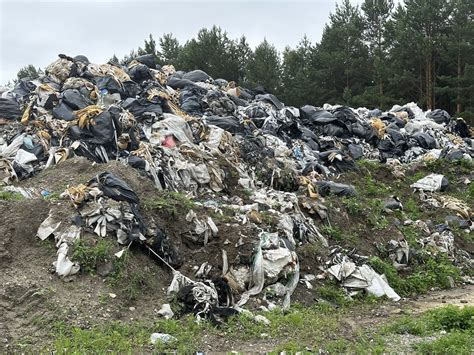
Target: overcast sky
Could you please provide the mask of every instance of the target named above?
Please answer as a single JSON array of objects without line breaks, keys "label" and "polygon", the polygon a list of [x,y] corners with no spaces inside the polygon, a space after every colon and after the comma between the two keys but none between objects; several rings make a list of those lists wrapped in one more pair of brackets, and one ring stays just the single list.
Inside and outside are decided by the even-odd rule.
[{"label": "overcast sky", "polygon": [[[151,33],[156,39],[164,33],[173,33],[181,43],[195,36],[200,28],[218,25],[227,31],[231,38],[236,38],[244,34],[253,48],[265,38],[281,50],[287,45],[295,46],[305,33],[312,42],[319,41],[330,12],[334,12],[336,0],[276,1],[227,0],[211,1],[190,0],[186,1],[119,0],[111,1],[78,0],[74,1],[10,0],[0,0],[0,84],[13,79],[20,68],[30,63],[43,68],[56,59],[59,52],[72,56],[80,54],[86,55],[92,63],[105,63],[115,53],[120,59],[131,50],[143,45],[144,39]],[[362,1],[354,0],[355,5]]]}]

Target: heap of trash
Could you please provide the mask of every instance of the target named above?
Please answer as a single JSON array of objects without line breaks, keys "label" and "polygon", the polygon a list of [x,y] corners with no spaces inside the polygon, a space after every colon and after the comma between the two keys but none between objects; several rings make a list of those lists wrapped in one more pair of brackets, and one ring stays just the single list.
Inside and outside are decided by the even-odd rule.
[{"label": "heap of trash", "polygon": [[[70,250],[85,232],[101,238],[114,238],[124,249],[115,256],[120,257],[134,243],[141,244],[170,270],[174,276],[167,293],[174,293],[199,317],[225,317],[241,311],[245,303],[270,288],[275,298],[267,302],[268,307],[289,307],[291,295],[299,284],[310,286],[315,278],[333,278],[352,294],[365,291],[376,296],[386,296],[395,301],[400,299],[383,275],[377,274],[367,263],[367,258],[339,248],[331,251],[330,258],[319,275],[300,275],[300,266],[296,247],[306,243],[319,243],[328,248],[328,242],[314,221],[327,218],[327,209],[320,198],[328,195],[353,196],[356,192],[353,186],[332,182],[338,174],[357,169],[356,161],[360,159],[376,160],[395,166],[434,159],[473,160],[474,153],[473,131],[462,118],[451,118],[447,112],[439,109],[424,112],[414,103],[394,107],[388,111],[325,104],[322,108],[308,105],[299,108],[287,106],[261,86],[251,90],[222,79],[214,79],[202,71],[181,72],[170,65],[158,66],[151,55],[138,56],[126,66],[111,63],[96,65],[83,56],[60,56],[45,69],[45,74],[36,80],[21,79],[11,91],[2,89],[0,101],[0,180],[7,190],[20,192],[29,197],[28,191],[15,188],[16,183],[76,157],[85,157],[92,165],[116,161],[131,167],[152,181],[157,191],[176,191],[204,201],[203,206],[219,212],[224,208],[235,211],[235,225],[251,225],[255,234],[242,236],[238,243],[251,251],[249,257],[228,258],[226,250],[228,243],[211,216],[202,216],[191,210],[184,216],[192,231],[186,237],[188,241],[205,250],[209,242],[218,242],[222,251],[220,268],[207,262],[196,266],[195,273],[186,275],[179,271],[184,261],[176,242],[161,227],[150,224],[143,215],[141,201],[126,181],[105,169],[102,173],[76,186],[68,186],[60,197],[69,200],[73,209],[69,219],[60,218],[60,213],[53,208],[38,230],[37,236],[42,240],[53,236],[57,247],[56,273],[63,277],[79,272],[81,265],[71,258]],[[464,219],[466,228],[472,228],[472,210],[458,201],[441,201],[431,192],[443,190],[448,181],[440,174],[426,177],[411,186],[435,205],[445,204],[457,209]],[[453,247],[449,231],[439,230],[434,238],[431,232],[425,241],[452,253]],[[274,230],[261,230],[255,223],[259,211],[267,211],[277,217],[278,225]],[[393,259],[399,266],[408,261],[409,247],[401,241],[391,241]],[[391,208],[398,208],[399,201],[391,201]],[[245,200],[237,191],[246,191]]]}]

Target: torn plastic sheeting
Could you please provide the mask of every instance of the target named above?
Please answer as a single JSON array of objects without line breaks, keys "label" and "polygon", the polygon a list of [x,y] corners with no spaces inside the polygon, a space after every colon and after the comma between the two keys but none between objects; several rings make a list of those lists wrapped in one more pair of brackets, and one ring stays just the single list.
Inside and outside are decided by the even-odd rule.
[{"label": "torn plastic sheeting", "polygon": [[159,315],[165,318],[165,319],[169,319],[173,318],[174,314],[169,304],[163,304],[159,311],[156,313]]},{"label": "torn plastic sheeting", "polygon": [[13,182],[18,180],[18,177],[11,162],[7,159],[3,158],[0,158],[0,181],[7,185]]},{"label": "torn plastic sheeting", "polygon": [[61,224],[61,222],[55,222],[53,217],[50,211],[50,214],[40,225],[37,232],[37,236],[42,240],[46,239],[58,229]]},{"label": "torn plastic sheeting", "polygon": [[210,237],[212,236],[216,236],[218,232],[218,229],[211,217],[208,217],[206,221],[198,219],[196,213],[191,209],[185,217],[188,222],[194,222],[195,226],[193,232],[197,235],[204,235],[203,243],[205,247],[206,246]]},{"label": "torn plastic sheeting", "polygon": [[296,253],[289,250],[285,248],[279,248],[277,249],[271,249],[263,251],[263,268],[265,272],[265,276],[271,279],[276,278],[289,267],[289,269],[293,268],[297,261]]},{"label": "torn plastic sheeting", "polygon": [[[368,265],[365,264],[357,268],[357,270],[360,274],[361,278],[367,281],[368,285],[365,289],[369,293],[377,297],[387,296],[390,299],[394,301],[398,301],[402,298],[391,288],[387,282],[382,276],[378,274]],[[352,287],[351,285],[350,278],[342,283],[346,287]]]},{"label": "torn plastic sheeting", "polygon": [[176,115],[166,113],[162,115],[164,116],[164,120],[154,123],[152,127],[152,136],[150,139],[151,143],[159,144],[169,135],[173,135],[180,143],[184,143],[193,144],[193,137],[192,132],[187,122],[181,117]]},{"label": "torn plastic sheeting", "polygon": [[338,281],[341,281],[353,274],[356,269],[356,265],[352,262],[345,259],[341,263],[331,266],[328,270],[328,272],[332,274]]},{"label": "torn plastic sheeting", "polygon": [[238,306],[244,305],[250,297],[258,294],[262,291],[265,281],[265,275],[270,279],[278,278],[283,272],[288,277],[289,275],[289,280],[285,288],[285,297],[283,303],[283,308],[286,309],[290,306],[290,298],[298,283],[299,279],[299,263],[296,253],[285,248],[271,249],[265,249],[263,248],[274,247],[275,243],[280,243],[278,236],[274,234],[261,232],[259,236],[260,242],[254,257],[254,261],[252,269],[252,281],[253,287],[242,294]]},{"label": "torn plastic sheeting", "polygon": [[61,244],[66,243],[69,245],[72,245],[80,239],[81,232],[81,228],[75,225],[70,225],[67,229],[60,233],[59,233],[55,236],[56,242],[56,247],[60,247]]},{"label": "torn plastic sheeting", "polygon": [[177,338],[169,334],[161,333],[152,333],[150,337],[150,343],[154,345],[154,344],[159,343],[165,343],[176,342],[177,340]]},{"label": "torn plastic sheeting", "polygon": [[410,185],[410,187],[421,190],[433,192],[438,191],[444,191],[447,187],[449,183],[447,179],[444,175],[438,174],[431,174],[427,176]]},{"label": "torn plastic sheeting", "polygon": [[0,155],[6,158],[9,158],[15,156],[22,145],[26,135],[27,134],[23,133],[14,138],[13,141],[5,148],[1,151],[0,150]]},{"label": "torn plastic sheeting", "polygon": [[364,289],[371,294],[375,295],[377,298],[385,295],[393,301],[397,301],[401,299],[396,292],[392,289],[384,278],[378,274],[369,266],[365,264],[361,266],[357,266],[351,261],[344,257],[341,263],[331,266],[327,271],[334,276],[337,280],[341,282],[343,287],[359,289]]},{"label": "torn plastic sheeting", "polygon": [[67,276],[75,274],[80,270],[79,264],[71,261],[68,256],[68,252],[69,248],[67,243],[62,243],[59,248],[57,252],[57,260],[53,264],[56,270],[56,273],[60,276]]}]

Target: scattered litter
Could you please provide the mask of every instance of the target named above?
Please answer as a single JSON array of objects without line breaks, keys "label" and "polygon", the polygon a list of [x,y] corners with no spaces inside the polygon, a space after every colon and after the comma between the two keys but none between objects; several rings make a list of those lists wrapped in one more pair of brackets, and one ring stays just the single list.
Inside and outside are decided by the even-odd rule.
[{"label": "scattered litter", "polygon": [[444,175],[438,174],[431,174],[427,176],[410,185],[410,187],[421,190],[433,192],[438,191],[444,191],[447,187],[449,183],[447,179]]},{"label": "scattered litter", "polygon": [[177,338],[171,335],[164,333],[152,333],[150,337],[150,341],[153,345],[157,343],[168,343],[177,341]]},{"label": "scattered litter", "polygon": [[161,308],[157,313],[158,314],[166,319],[170,319],[173,318],[174,314],[169,304],[163,304]]}]

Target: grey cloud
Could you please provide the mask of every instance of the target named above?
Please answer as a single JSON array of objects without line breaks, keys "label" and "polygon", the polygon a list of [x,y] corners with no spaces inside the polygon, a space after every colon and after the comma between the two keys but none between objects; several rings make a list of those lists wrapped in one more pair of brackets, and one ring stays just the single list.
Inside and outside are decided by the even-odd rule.
[{"label": "grey cloud", "polygon": [[304,1],[183,1],[179,2],[151,1],[64,1],[60,2],[34,1],[0,1],[0,84],[13,79],[20,68],[30,63],[43,68],[55,59],[57,54],[62,53],[70,55],[85,54],[91,61],[99,63],[105,62],[114,54],[120,57],[143,44],[143,40],[151,33],[156,39],[163,34],[171,32],[183,43],[195,35],[200,28],[217,25],[226,30],[231,38],[237,38],[244,34],[253,48],[265,38],[282,50],[287,44],[294,47],[305,34],[314,42],[320,40],[324,25],[330,12],[335,8],[336,0]]}]

